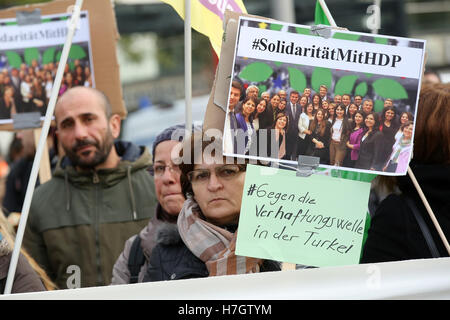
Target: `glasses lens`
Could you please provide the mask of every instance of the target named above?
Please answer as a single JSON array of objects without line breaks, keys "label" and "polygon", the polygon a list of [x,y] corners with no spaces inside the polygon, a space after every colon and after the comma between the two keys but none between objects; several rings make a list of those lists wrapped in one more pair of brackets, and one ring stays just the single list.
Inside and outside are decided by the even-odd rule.
[{"label": "glasses lens", "polygon": [[188,175],[187,174],[189,181],[192,183],[196,183],[206,181],[209,179],[210,174],[209,170],[196,170],[189,172]]},{"label": "glasses lens", "polygon": [[240,171],[239,166],[235,165],[226,165],[216,168],[216,172],[217,176],[224,179],[228,179],[234,177]]}]

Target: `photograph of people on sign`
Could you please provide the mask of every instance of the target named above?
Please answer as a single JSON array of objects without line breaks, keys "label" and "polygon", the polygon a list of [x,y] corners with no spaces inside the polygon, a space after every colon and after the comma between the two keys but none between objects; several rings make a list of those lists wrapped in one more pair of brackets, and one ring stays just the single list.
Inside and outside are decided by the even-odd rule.
[{"label": "photograph of people on sign", "polygon": [[[14,113],[39,112],[44,118],[51,93],[62,50],[68,31],[68,14],[42,16],[40,24],[22,25],[18,24],[16,19],[0,19],[0,124],[11,123]],[[74,36],[59,92],[59,96],[70,87],[80,85],[84,86],[95,87],[93,73],[88,14],[87,11],[81,13],[79,26]]]},{"label": "photograph of people on sign", "polygon": [[347,170],[390,175],[405,175],[411,157],[412,145],[425,50],[425,40],[399,38],[330,29],[327,34],[321,34],[305,26],[241,17],[238,30],[224,131],[224,154],[274,163],[279,162],[296,165],[299,154],[319,157],[321,166],[330,168],[341,167]]}]

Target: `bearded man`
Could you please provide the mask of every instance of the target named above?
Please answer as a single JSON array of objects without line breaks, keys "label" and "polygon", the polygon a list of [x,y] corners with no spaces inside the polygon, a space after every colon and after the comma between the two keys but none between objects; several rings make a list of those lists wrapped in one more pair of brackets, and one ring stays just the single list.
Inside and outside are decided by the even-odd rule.
[{"label": "bearded man", "polygon": [[113,266],[121,252],[125,241],[146,226],[153,213],[157,204],[153,179],[147,170],[152,163],[151,157],[147,149],[124,141],[114,141],[120,134],[120,116],[112,113],[111,107],[107,97],[98,90],[80,86],[68,90],[59,99],[55,108],[55,115],[58,139],[65,153],[58,163],[51,180],[37,188],[34,194],[24,238],[24,245],[30,254],[43,268],[60,289],[106,285],[110,284]]}]

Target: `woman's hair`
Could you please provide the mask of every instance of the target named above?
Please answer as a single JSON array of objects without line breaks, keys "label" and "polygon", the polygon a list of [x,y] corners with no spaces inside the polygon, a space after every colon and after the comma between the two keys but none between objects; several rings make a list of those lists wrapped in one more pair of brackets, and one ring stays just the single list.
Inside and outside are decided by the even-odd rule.
[{"label": "woman's hair", "polygon": [[416,125],[414,139],[414,148],[413,152],[415,160],[422,163],[437,164],[450,164],[450,83],[444,84],[422,84],[422,88],[420,93],[417,114]]},{"label": "woman's hair", "polygon": [[[379,123],[377,115],[374,111],[372,111],[367,114],[364,119],[365,121],[371,114],[373,117],[375,122],[373,128],[372,126],[372,131],[370,135],[374,134],[375,132],[379,131]],[[370,129],[369,128],[365,126],[365,128],[364,132],[366,132]]]},{"label": "woman's hair", "polygon": [[408,118],[409,121],[414,121],[414,116],[411,112],[405,111],[401,113],[400,118],[404,115],[402,114],[406,114]]},{"label": "woman's hair", "polygon": [[[20,251],[25,257],[32,268],[37,274],[40,278],[42,282],[47,290],[54,290],[58,288],[50,279],[45,272],[37,263],[25,250],[26,249],[21,248]],[[14,248],[15,233],[13,228],[4,215],[3,211],[0,208],[0,231],[2,235],[6,240],[10,248]]]},{"label": "woman's hair", "polygon": [[[210,156],[225,164],[241,164],[246,166],[249,163],[249,159],[233,157],[225,157],[223,154],[222,141],[223,141],[221,137],[211,137],[202,131],[191,135],[190,139],[185,139],[182,145],[182,149],[180,150],[179,157],[176,162],[180,163],[179,167],[181,171],[180,181],[183,194],[187,198],[188,194],[193,194],[192,186],[187,177],[188,173],[194,170],[195,164],[201,164],[205,162],[205,155]],[[190,154],[184,154],[185,150]]]},{"label": "woman's hair", "polygon": [[242,114],[243,116],[243,112],[244,106],[247,102],[247,101],[251,100],[255,105],[255,109],[249,116],[249,120],[250,122],[254,120],[253,119],[256,113],[257,101],[257,99],[256,99],[251,96],[246,96],[242,102],[241,107],[240,107],[238,112]]},{"label": "woman's hair", "polygon": [[273,124],[273,128],[277,127],[276,126],[276,124],[277,120],[283,117],[287,118],[286,119],[286,125],[284,129],[286,131],[287,131],[289,123],[289,119],[286,113],[282,112],[280,112],[276,114],[275,120]]},{"label": "woman's hair", "polygon": [[365,126],[365,125],[364,121],[366,116],[364,112],[361,110],[357,110],[354,115],[353,118],[353,120],[351,124],[351,129],[353,130],[356,126],[355,117],[358,113],[359,114],[362,116],[363,120],[361,124],[360,125],[361,128],[364,128]]},{"label": "woman's hair", "polygon": [[334,110],[334,116],[332,122],[332,126],[333,126],[337,119],[337,117],[336,110],[339,108],[343,110],[344,112],[343,118],[342,121],[342,136],[344,136],[348,134],[350,132],[351,128],[350,122],[349,122],[347,117],[345,111],[346,108],[344,104],[340,103],[342,104],[338,104]]},{"label": "woman's hair", "polygon": [[322,136],[323,136],[325,132],[327,119],[326,118],[326,113],[324,109],[320,108],[321,109],[318,109],[314,117],[314,119],[312,123],[311,124],[310,129],[313,133],[315,130],[319,125],[319,123],[317,119],[317,115],[320,111],[322,113],[323,117],[323,118],[320,124],[320,130],[319,135]]},{"label": "woman's hair", "polygon": [[314,99],[317,95],[319,98],[319,108],[323,107],[322,106],[322,99],[318,93],[316,93],[312,96],[311,101],[311,102],[314,106]]},{"label": "woman's hair", "polygon": [[[395,111],[394,107],[390,106],[386,107],[385,107],[382,112],[381,119],[381,125],[383,125],[384,124],[386,112],[390,110],[394,112],[394,118],[395,116]],[[394,119],[390,120],[393,121],[394,121]]]},{"label": "woman's hair", "polygon": [[409,125],[413,125],[413,121],[408,121],[406,122],[400,126],[400,129],[403,133],[404,128],[408,127]]}]

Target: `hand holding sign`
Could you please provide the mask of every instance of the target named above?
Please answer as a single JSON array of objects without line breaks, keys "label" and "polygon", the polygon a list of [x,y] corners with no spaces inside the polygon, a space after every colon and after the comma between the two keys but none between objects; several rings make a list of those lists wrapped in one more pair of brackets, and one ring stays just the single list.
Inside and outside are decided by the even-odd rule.
[{"label": "hand holding sign", "polygon": [[280,174],[272,175],[261,175],[260,171],[263,167],[249,165],[247,169],[238,233],[236,254],[321,267],[326,266],[353,264],[359,262],[362,241],[370,187],[369,183],[346,180],[317,175],[313,175],[307,178],[296,177],[294,172],[280,170]]}]

